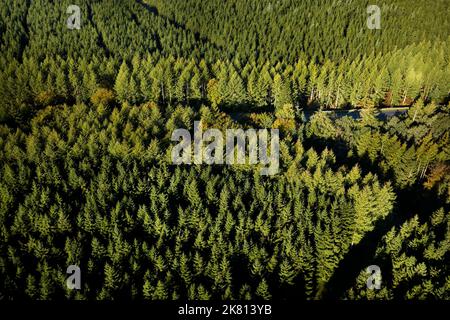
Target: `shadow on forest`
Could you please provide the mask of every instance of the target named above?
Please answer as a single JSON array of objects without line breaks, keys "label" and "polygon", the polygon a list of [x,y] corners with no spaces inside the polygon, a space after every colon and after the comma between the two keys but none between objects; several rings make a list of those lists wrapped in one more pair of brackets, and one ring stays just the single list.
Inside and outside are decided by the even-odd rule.
[{"label": "shadow on forest", "polygon": [[419,184],[408,189],[396,191],[397,198],[394,206],[393,213],[386,218],[377,222],[373,231],[367,233],[364,237],[358,244],[353,246],[340,262],[327,284],[323,293],[322,298],[331,300],[342,299],[345,293],[355,282],[361,271],[372,265],[380,265],[384,279],[388,279],[389,274],[383,266],[387,267],[386,262],[374,260],[377,247],[381,242],[384,235],[394,227],[400,227],[402,224],[416,215],[418,215],[420,220],[426,220],[428,216],[440,208],[444,204],[431,192],[423,189]]},{"label": "shadow on forest", "polygon": [[[392,268],[389,261],[374,260],[376,251],[386,233],[394,227],[400,227],[408,220],[418,215],[420,221],[425,222],[432,213],[446,204],[430,190],[425,190],[419,181],[414,185],[405,189],[395,188],[396,200],[391,214],[386,218],[376,222],[373,230],[367,233],[359,243],[351,247],[347,253],[340,262],[318,298],[328,300],[342,299],[346,291],[355,284],[357,278],[361,271],[372,265],[380,266],[384,279],[388,279],[392,276],[388,273]],[[371,172],[377,175],[381,181],[387,181],[386,177],[377,166],[372,164],[367,157],[359,158],[347,158],[348,146],[342,139],[333,139],[313,138],[305,141],[306,145],[314,146],[318,152],[328,147],[336,156],[336,168],[344,163],[350,167],[358,163],[363,173]],[[285,299],[301,300],[306,298],[303,294],[305,286],[303,279],[297,278],[294,286],[283,289]],[[387,173],[388,177],[394,173]]]},{"label": "shadow on forest", "polygon": [[195,32],[187,28],[187,26],[175,20],[161,14],[159,12],[157,8],[147,3],[143,0],[136,0],[137,3],[144,7],[147,11],[156,16],[158,16],[165,20],[170,24],[181,30],[192,33],[194,36],[196,42],[200,42],[204,44],[208,44],[212,46],[213,48],[218,50],[221,49],[217,44],[211,41],[207,38],[203,36],[201,36],[199,32]]}]

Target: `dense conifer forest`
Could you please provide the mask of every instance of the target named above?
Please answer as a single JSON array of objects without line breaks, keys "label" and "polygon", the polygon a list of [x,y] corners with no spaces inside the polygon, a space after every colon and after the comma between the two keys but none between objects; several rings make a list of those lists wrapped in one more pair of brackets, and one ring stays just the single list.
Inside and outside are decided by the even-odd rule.
[{"label": "dense conifer forest", "polygon": [[[448,0],[402,0],[380,1],[382,29],[373,31],[366,26],[368,0],[306,0],[206,0],[76,0],[81,10],[81,29],[67,28],[69,0],[0,1],[0,299],[30,300],[103,300],[234,299],[289,300],[344,299],[357,300],[450,299],[450,25]],[[192,131],[194,122],[201,120],[206,128],[230,129],[271,128],[280,130],[280,171],[274,176],[261,176],[256,165],[174,165],[171,158],[172,132],[180,127]],[[80,291],[67,288],[67,266],[80,266],[83,282]],[[367,287],[367,266],[380,266],[382,280],[380,290]],[[338,114],[336,110],[358,109],[358,117]],[[385,109],[404,111],[384,116]]]}]

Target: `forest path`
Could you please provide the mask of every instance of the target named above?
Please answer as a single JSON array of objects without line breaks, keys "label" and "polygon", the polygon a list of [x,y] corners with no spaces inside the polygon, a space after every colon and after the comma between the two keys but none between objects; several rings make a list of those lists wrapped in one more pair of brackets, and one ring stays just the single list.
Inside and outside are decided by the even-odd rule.
[{"label": "forest path", "polygon": [[[376,110],[379,112],[378,118],[381,120],[387,120],[392,117],[397,115],[406,114],[410,107],[395,107],[393,108],[385,108]],[[354,119],[361,119],[361,111],[364,109],[352,109],[350,110],[324,110],[324,112],[334,118],[343,118],[341,117],[349,116]],[[230,112],[229,115],[233,120],[238,122],[244,120],[251,114],[256,112]],[[320,110],[305,110],[303,111],[306,121],[309,121],[312,116]]]}]

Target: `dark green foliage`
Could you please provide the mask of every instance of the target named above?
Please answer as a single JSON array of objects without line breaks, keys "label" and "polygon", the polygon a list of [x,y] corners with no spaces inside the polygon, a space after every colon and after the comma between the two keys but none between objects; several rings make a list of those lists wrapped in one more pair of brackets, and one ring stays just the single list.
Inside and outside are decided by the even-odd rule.
[{"label": "dark green foliage", "polygon": [[[361,299],[449,299],[450,109],[448,102],[450,75],[449,26],[445,1],[430,2],[398,0],[383,3],[383,30],[371,31],[365,27],[367,1],[321,1],[115,0],[77,1],[82,11],[82,29],[69,31],[66,26],[68,1],[2,1],[0,8],[0,294],[17,299],[319,299],[323,297]],[[170,161],[171,133],[178,128],[192,129],[194,121],[201,119],[208,128],[280,128],[280,174],[269,177],[260,176],[257,166],[176,166]],[[354,257],[355,250],[363,251],[369,264],[379,264],[385,276],[383,289],[377,292],[366,289],[363,260]],[[66,268],[77,264],[82,270],[82,290],[74,292],[66,288]],[[340,109],[348,107],[362,108],[360,120],[321,111],[310,114],[312,109]],[[411,106],[406,114],[381,120],[378,106]],[[343,289],[335,292],[335,276],[345,274]],[[368,240],[378,235],[375,252],[365,251]],[[344,269],[350,258],[356,266],[356,276]]]}]

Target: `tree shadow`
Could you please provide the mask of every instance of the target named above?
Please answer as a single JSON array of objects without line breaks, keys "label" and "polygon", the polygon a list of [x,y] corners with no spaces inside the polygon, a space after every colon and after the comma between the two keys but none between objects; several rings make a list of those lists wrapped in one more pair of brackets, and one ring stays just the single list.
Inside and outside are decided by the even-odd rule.
[{"label": "tree shadow", "polygon": [[[393,227],[397,228],[402,226],[406,221],[418,215],[420,222],[426,222],[431,215],[440,208],[446,206],[445,201],[435,194],[434,190],[426,190],[419,180],[414,185],[403,188],[394,186],[394,192],[397,197],[391,214],[385,218],[376,222],[373,230],[367,233],[359,243],[352,246],[339,263],[321,294],[321,299],[330,300],[342,299],[346,291],[354,285],[360,272],[371,265],[378,265],[382,268],[383,278],[389,279],[390,261],[383,261],[379,258],[375,258],[375,253],[383,238]],[[363,172],[371,172],[377,175],[382,183],[387,181],[394,175],[392,171],[384,172],[366,156],[362,157],[348,157],[349,146],[345,141],[339,138],[319,138],[314,136],[303,141],[305,147],[314,147],[319,152],[325,148],[332,150],[336,157],[336,168],[344,164],[349,167],[358,164]],[[299,288],[303,288],[301,283],[297,279],[295,287],[297,292],[297,300]]]},{"label": "tree shadow", "polygon": [[[358,244],[353,246],[340,262],[330,279],[327,283],[321,299],[330,300],[342,299],[345,293],[355,282],[361,271],[371,265],[379,265],[383,262],[375,260],[376,249],[381,242],[384,235],[395,226],[397,228],[403,225],[406,221],[418,215],[420,220],[424,221],[434,212],[440,208],[443,204],[442,200],[438,198],[431,192],[417,185],[405,190],[396,191],[397,200],[392,214],[382,220],[377,221],[373,230],[367,233],[364,237]],[[383,274],[387,274],[386,270]]]}]

